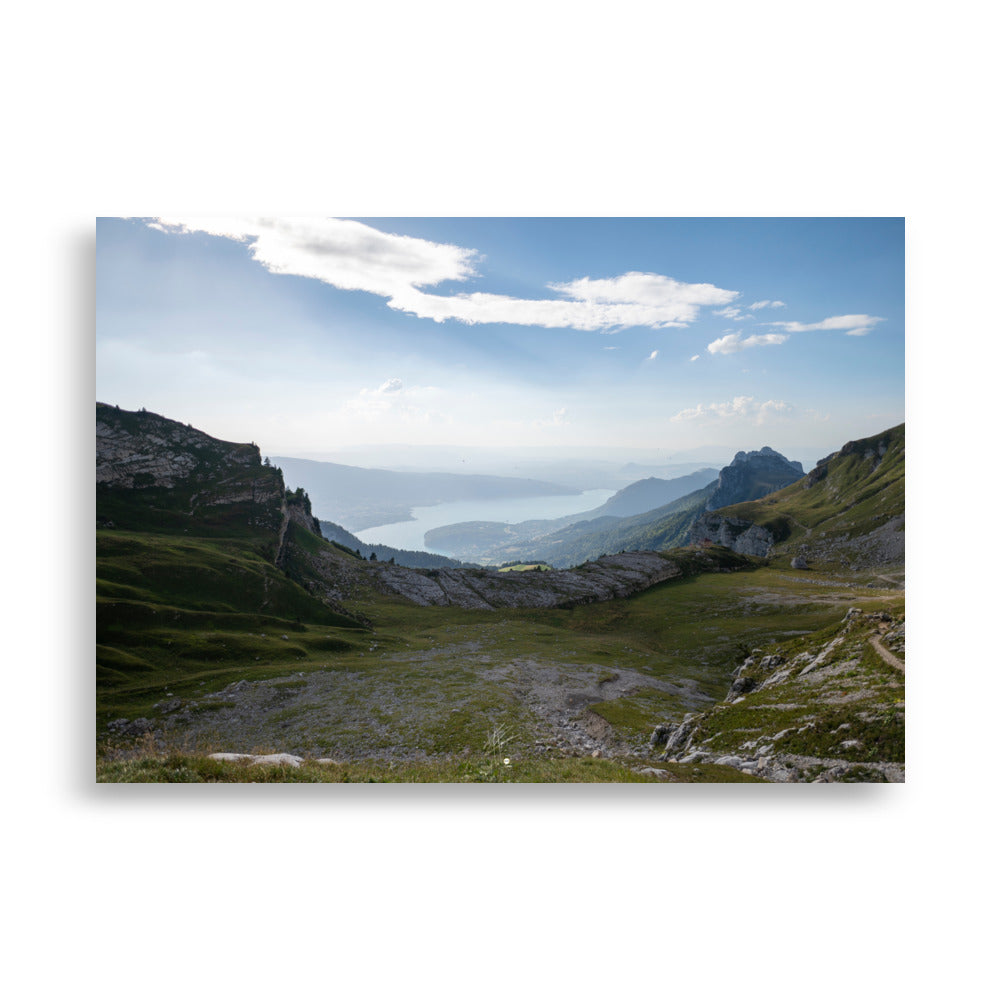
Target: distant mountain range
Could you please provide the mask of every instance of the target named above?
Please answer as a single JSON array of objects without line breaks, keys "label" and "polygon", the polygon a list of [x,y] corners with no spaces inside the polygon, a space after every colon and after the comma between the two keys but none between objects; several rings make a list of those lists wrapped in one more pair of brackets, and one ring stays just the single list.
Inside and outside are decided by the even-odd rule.
[{"label": "distant mountain range", "polygon": [[439,527],[427,533],[427,544],[461,558],[499,563],[516,559],[547,562],[558,567],[574,566],[607,553],[644,549],[661,550],[686,544],[691,527],[701,513],[732,503],[758,499],[803,477],[802,464],[790,461],[769,447],[757,451],[737,453],[731,464],[720,471],[707,469],[673,480],[646,479],[630,485],[595,511],[550,522],[528,522],[514,527],[477,522]]},{"label": "distant mountain range", "polygon": [[583,515],[574,515],[573,520],[591,520],[605,516],[624,517],[640,514],[661,507],[717,481],[720,471],[716,468],[701,468],[687,475],[669,479],[651,477],[639,480],[620,490],[600,507]]},{"label": "distant mountain range", "polygon": [[410,512],[414,506],[433,506],[441,503],[466,500],[486,500],[542,496],[579,495],[582,490],[542,480],[498,476],[388,471],[288,457],[274,457],[269,460],[281,469],[287,483],[308,493],[318,515],[353,531],[412,519]]}]

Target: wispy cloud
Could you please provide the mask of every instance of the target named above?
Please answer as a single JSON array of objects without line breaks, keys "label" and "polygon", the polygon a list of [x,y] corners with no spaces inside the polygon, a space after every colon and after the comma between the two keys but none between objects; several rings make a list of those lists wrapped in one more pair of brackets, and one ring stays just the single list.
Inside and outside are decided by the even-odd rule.
[{"label": "wispy cloud", "polygon": [[830,317],[817,323],[805,324],[798,322],[771,322],[765,325],[779,326],[791,333],[834,330],[844,330],[848,336],[865,336],[879,322],[885,321],[883,317],[872,316],[864,314],[852,314]]},{"label": "wispy cloud", "polygon": [[731,333],[716,340],[708,345],[707,350],[713,354],[730,354],[738,352],[750,347],[777,345],[784,343],[788,338],[788,334],[759,334],[741,338],[740,333]]},{"label": "wispy cloud", "polygon": [[691,362],[697,361],[700,357],[700,354],[694,354],[690,359]]},{"label": "wispy cloud", "polygon": [[658,355],[658,350],[653,350],[649,356],[644,360],[648,361],[652,361],[656,359]]},{"label": "wispy cloud", "polygon": [[719,310],[713,310],[714,314],[718,315],[737,322],[752,318],[743,313],[739,307],[733,306],[729,306]]},{"label": "wispy cloud", "polygon": [[524,299],[493,293],[434,294],[423,289],[448,281],[465,281],[476,276],[477,250],[384,232],[361,223],[338,219],[278,219],[255,217],[161,217],[148,223],[161,231],[177,233],[202,232],[248,244],[252,258],[273,273],[310,277],[345,290],[361,290],[386,298],[390,308],[439,322],[454,320],[469,324],[498,323],[594,331],[633,327],[684,327],[697,319],[701,308],[730,303],[740,294],[705,283],[685,283],[660,274],[632,272],[609,278],[584,278],[545,286],[559,298]]},{"label": "wispy cloud", "polygon": [[793,415],[793,408],[785,402],[771,399],[758,404],[752,396],[738,396],[727,402],[704,404],[699,404],[695,407],[682,410],[670,419],[675,422],[691,421],[704,423],[741,420],[757,425],[772,421],[776,418],[786,418]]},{"label": "wispy cloud", "polygon": [[778,308],[787,306],[783,301],[777,300],[761,300],[753,303],[747,307],[750,310],[755,311],[764,308]]},{"label": "wispy cloud", "polygon": [[438,407],[442,400],[442,390],[432,386],[415,386],[407,389],[399,378],[391,378],[375,389],[363,388],[354,396],[343,401],[338,410],[340,414],[350,419],[370,424],[375,422],[390,421],[424,424],[431,422],[449,422],[449,418]]}]

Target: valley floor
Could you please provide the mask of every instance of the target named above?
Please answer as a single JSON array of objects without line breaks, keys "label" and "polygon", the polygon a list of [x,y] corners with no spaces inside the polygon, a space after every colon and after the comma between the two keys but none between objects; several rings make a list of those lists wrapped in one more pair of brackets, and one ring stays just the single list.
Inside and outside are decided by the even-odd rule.
[{"label": "valley floor", "polygon": [[[422,608],[380,597],[352,608],[379,624],[371,634],[304,625],[279,636],[263,633],[196,637],[242,650],[240,658],[142,676],[99,698],[100,781],[210,780],[599,781],[641,780],[682,781],[756,780],[738,767],[717,765],[707,758],[661,760],[649,743],[654,729],[705,713],[727,696],[734,672],[755,647],[802,642],[815,630],[835,627],[850,609],[902,613],[903,595],[893,577],[837,576],[760,567],[752,572],[710,574],[661,584],[632,598],[566,609],[488,611],[457,608]],[[222,761],[203,763],[211,752],[293,754],[306,760],[301,768],[272,768]],[[193,641],[190,633],[168,641]]]}]

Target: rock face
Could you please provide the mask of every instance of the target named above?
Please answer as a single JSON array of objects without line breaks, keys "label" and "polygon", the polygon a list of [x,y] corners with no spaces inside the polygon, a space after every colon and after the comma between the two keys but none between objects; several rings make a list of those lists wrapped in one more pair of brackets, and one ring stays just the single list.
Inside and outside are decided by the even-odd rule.
[{"label": "rock face", "polygon": [[905,683],[902,658],[905,654],[905,620],[884,611],[867,612],[852,607],[832,637],[795,639],[795,648],[770,652],[757,649],[738,666],[727,697],[706,713],[686,715],[682,723],[662,723],[653,730],[650,749],[661,751],[662,759],[727,765],[775,782],[819,781],[899,782],[904,780]]},{"label": "rock face", "polygon": [[742,555],[762,557],[766,557],[775,541],[772,535],[768,530],[749,521],[707,513],[699,518],[692,527],[690,537],[692,543],[707,543],[723,545]]},{"label": "rock face", "polygon": [[503,573],[493,569],[436,569],[420,571],[384,563],[345,560],[326,550],[311,556],[313,571],[326,585],[328,597],[338,602],[350,598],[359,591],[372,587],[381,593],[398,595],[422,606],[453,606],[482,609],[566,607],[626,597],[659,583],[682,576],[680,565],[655,552],[634,552],[604,557],[573,570],[557,570],[542,572]]},{"label": "rock face", "polygon": [[731,464],[720,471],[719,484],[706,505],[706,510],[711,511],[734,504],[757,499],[793,483],[805,475],[801,463],[790,461],[766,445],[758,451],[737,453]]},{"label": "rock face", "polygon": [[[229,471],[249,473],[248,479],[252,480],[254,471],[262,469],[258,446],[222,442],[183,424],[143,411],[136,413],[97,403],[96,434],[96,481],[98,485],[136,489],[155,487],[172,488],[202,471],[213,470],[213,475],[223,463]],[[217,502],[229,502],[228,498],[218,497]]]},{"label": "rock face", "polygon": [[[162,525],[178,528],[185,519],[202,518],[218,526],[228,521],[267,531],[278,530],[285,515],[285,487],[280,471],[263,464],[258,446],[221,441],[191,427],[147,411],[133,412],[98,403],[96,410],[96,478],[99,524],[108,528],[118,522],[123,507],[114,500],[124,500],[134,519],[157,519]],[[101,515],[104,507],[116,509],[111,517]]]}]

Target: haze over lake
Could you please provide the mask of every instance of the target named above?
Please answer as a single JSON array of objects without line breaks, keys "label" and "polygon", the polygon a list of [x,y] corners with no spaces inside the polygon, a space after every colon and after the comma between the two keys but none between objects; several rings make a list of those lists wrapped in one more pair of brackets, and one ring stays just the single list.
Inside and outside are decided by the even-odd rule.
[{"label": "haze over lake", "polygon": [[577,495],[550,496],[472,501],[457,501],[426,507],[415,507],[412,511],[414,520],[384,525],[356,532],[356,537],[369,544],[381,544],[407,550],[434,552],[443,555],[449,555],[444,550],[428,548],[424,542],[424,534],[431,529],[450,524],[471,521],[494,521],[514,523],[535,519],[551,519],[592,510],[600,506],[616,492],[609,489],[592,489]]}]

